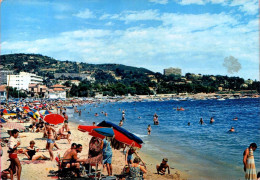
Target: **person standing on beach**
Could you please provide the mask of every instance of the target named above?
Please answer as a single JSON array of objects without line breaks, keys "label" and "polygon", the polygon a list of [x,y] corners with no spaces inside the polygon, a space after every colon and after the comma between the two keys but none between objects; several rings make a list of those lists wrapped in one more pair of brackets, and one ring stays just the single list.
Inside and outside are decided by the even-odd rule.
[{"label": "person standing on beach", "polygon": [[106,167],[107,168],[108,176],[111,176],[112,174],[112,154],[113,156],[112,149],[110,143],[107,139],[103,139],[103,163],[104,167]]},{"label": "person standing on beach", "polygon": [[61,113],[63,114],[64,120],[64,121],[68,121],[68,114],[67,116],[66,112]]},{"label": "person standing on beach", "polygon": [[248,180],[256,180],[257,178],[256,170],[255,165],[254,157],[253,152],[254,151],[258,148],[257,147],[256,143],[251,143],[249,147],[244,151],[243,156],[243,160],[245,175],[245,179]]},{"label": "person standing on beach", "polygon": [[17,129],[13,129],[11,132],[11,137],[9,139],[8,144],[9,150],[8,150],[10,161],[11,159],[10,172],[11,180],[13,180],[13,176],[17,168],[17,180],[20,180],[22,168],[20,162],[20,161],[17,155],[17,147],[21,144],[19,140],[17,139],[19,135],[19,131]]},{"label": "person standing on beach", "polygon": [[55,139],[57,135],[55,130],[52,126],[51,128],[51,125],[47,123],[46,126],[47,140],[46,149],[49,151],[50,157],[51,162],[54,158],[53,152],[53,148],[55,141]]}]

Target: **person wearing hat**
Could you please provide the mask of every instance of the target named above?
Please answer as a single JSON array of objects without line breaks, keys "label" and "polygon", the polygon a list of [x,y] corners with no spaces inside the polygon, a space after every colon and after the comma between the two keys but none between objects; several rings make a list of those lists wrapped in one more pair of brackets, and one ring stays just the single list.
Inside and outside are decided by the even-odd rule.
[{"label": "person wearing hat", "polygon": [[162,161],[163,162],[159,165],[156,165],[156,169],[158,174],[164,175],[166,171],[167,167],[168,169],[168,174],[170,174],[170,168],[168,164],[167,165],[168,159],[167,158],[163,158]]}]

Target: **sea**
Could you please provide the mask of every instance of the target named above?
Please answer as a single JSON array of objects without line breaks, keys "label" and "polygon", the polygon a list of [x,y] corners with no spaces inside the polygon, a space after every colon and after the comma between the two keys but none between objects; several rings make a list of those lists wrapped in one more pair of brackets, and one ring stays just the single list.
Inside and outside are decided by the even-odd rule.
[{"label": "sea", "polygon": [[[135,102],[103,102],[78,106],[82,111],[81,117],[71,109],[69,115],[69,120],[82,125],[92,125],[92,121],[98,123],[104,120],[118,124],[122,117],[122,110],[125,110],[125,119],[122,127],[133,133],[142,139],[144,143],[140,151],[147,154],[161,162],[162,158],[168,158],[170,167],[177,169],[188,174],[189,179],[210,179],[214,180],[221,179],[233,180],[244,179],[243,162],[243,152],[253,142],[260,146],[260,98],[244,98],[242,99],[228,99],[223,101],[213,100],[199,100],[177,101],[173,100],[165,101]],[[260,148],[257,149],[254,154],[257,173],[260,171]],[[159,117],[159,125],[153,125],[153,116],[155,112]],[[151,135],[146,134],[149,123],[152,127]],[[201,117],[206,122],[202,125],[198,123]],[[183,107],[185,111],[176,111],[177,107]],[[231,127],[235,127],[235,132],[228,132]],[[212,116],[216,122],[209,124]],[[93,116],[96,112],[100,116]],[[233,120],[236,116],[239,120]],[[107,116],[103,115],[106,111]],[[171,172],[175,172],[173,168]]]}]

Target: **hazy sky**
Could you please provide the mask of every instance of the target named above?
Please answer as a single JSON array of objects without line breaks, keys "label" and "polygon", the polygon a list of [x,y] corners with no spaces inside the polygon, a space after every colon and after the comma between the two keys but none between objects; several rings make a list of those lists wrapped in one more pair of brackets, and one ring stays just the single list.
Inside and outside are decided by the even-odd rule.
[{"label": "hazy sky", "polygon": [[[259,80],[259,30],[258,21],[259,15],[258,0],[3,0],[1,6],[1,54],[20,53],[39,53],[60,60],[67,60],[98,64],[103,63],[116,63],[145,68],[162,73],[164,68],[171,67],[177,67],[182,69],[183,75],[188,72],[205,74],[237,76]],[[241,65],[241,69],[237,73],[229,74],[223,65],[224,59],[230,56],[235,57]]]}]

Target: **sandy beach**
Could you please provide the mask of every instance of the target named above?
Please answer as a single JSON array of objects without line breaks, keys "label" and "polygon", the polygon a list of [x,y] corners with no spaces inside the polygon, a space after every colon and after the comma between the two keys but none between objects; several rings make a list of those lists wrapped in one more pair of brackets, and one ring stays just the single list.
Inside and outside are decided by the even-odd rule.
[{"label": "sandy beach", "polygon": [[[39,179],[43,180],[52,179],[57,179],[57,177],[51,177],[51,174],[48,172],[51,170],[58,171],[57,163],[54,161],[46,160],[42,160],[33,162],[28,160],[24,154],[17,154],[20,160],[22,165],[21,179],[26,180],[34,180]],[[161,163],[150,157],[144,152],[139,153],[143,159],[146,163],[148,172],[145,179],[174,179],[178,180],[183,179],[189,177],[182,172],[171,168],[171,174],[169,175],[167,174],[163,176],[161,175],[157,175],[155,169],[156,164]],[[40,155],[42,154],[49,157],[49,152],[45,149],[46,145],[46,138],[43,138],[43,132],[36,133],[28,132],[20,133],[21,144],[19,148],[23,148],[24,149],[28,146],[30,141],[33,140],[36,142],[35,146],[41,150],[35,154]],[[71,138],[72,142],[79,143],[83,145],[83,149],[79,156],[81,158],[87,158],[89,146],[89,141],[92,137],[86,133],[78,131],[77,127],[78,125],[74,123],[69,123],[72,134]],[[116,175],[120,175],[124,166],[124,155],[122,150],[113,150],[113,160],[112,158],[113,174]],[[56,141],[58,146],[59,146],[60,150],[54,149],[54,154],[55,158],[59,153],[61,157],[66,150],[70,148],[70,145],[66,139],[60,139],[62,140]],[[2,147],[3,151],[3,155],[1,158],[1,171],[7,168],[10,163],[7,151],[7,146]],[[103,170],[102,174],[107,175],[106,170]],[[6,129],[2,129],[2,133],[8,130]],[[55,127],[58,129],[61,125]],[[21,124],[25,125],[24,123]]]}]

